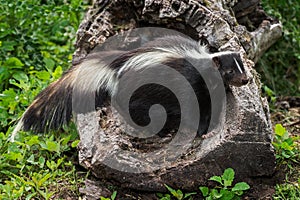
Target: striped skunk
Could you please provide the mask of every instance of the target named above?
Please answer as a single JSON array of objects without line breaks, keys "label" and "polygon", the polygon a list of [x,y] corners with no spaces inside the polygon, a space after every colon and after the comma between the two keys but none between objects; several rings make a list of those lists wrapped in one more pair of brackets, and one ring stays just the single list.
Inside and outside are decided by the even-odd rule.
[{"label": "striped skunk", "polygon": [[[61,78],[40,92],[32,103],[23,114],[12,134],[12,140],[19,130],[31,130],[35,132],[44,132],[57,129],[71,121],[73,111],[72,104],[73,93],[82,93],[82,98],[89,98],[89,94],[95,94],[95,107],[100,107],[113,96],[120,86],[118,84],[120,78],[130,70],[141,71],[154,64],[159,64],[166,65],[180,72],[191,84],[197,96],[201,113],[198,134],[205,134],[207,131],[211,113],[210,106],[211,106],[210,95],[204,80],[194,68],[189,60],[200,61],[200,65],[204,65],[204,60],[211,62],[213,66],[200,66],[203,68],[208,67],[217,69],[222,78],[225,85],[241,86],[247,84],[248,81],[242,61],[239,53],[228,51],[224,52],[210,53],[196,41],[179,36],[163,36],[145,44],[138,48],[128,51],[100,51],[91,53],[84,59],[65,72]],[[148,109],[153,104],[159,103],[165,107],[168,117],[165,127],[169,128],[173,126],[180,116],[180,108],[176,108],[178,103],[174,95],[165,88],[160,89],[155,85],[149,85],[146,87],[142,87],[132,94],[130,107],[132,120],[139,125],[143,126],[149,123]],[[173,79],[166,74],[165,74],[166,79]]]}]

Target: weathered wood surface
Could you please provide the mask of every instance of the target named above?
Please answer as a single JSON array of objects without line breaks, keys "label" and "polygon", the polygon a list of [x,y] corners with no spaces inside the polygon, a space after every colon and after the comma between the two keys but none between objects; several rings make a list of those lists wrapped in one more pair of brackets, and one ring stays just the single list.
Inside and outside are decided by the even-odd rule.
[{"label": "weathered wood surface", "polygon": [[[74,63],[83,58],[95,47],[116,34],[133,28],[157,26],[176,30],[207,44],[212,51],[232,50],[241,52],[247,70],[248,76],[252,78],[249,84],[240,88],[233,88],[227,95],[227,107],[225,128],[207,139],[199,138],[189,153],[168,167],[147,173],[129,173],[113,169],[102,163],[105,157],[115,156],[113,149],[123,148],[121,143],[134,146],[133,142],[120,135],[114,123],[108,130],[96,130],[97,126],[92,118],[99,117],[99,112],[77,117],[81,141],[79,148],[79,162],[88,169],[100,180],[107,180],[111,183],[120,187],[130,189],[155,192],[160,191],[166,191],[164,184],[187,190],[197,190],[198,186],[210,184],[207,180],[211,176],[221,174],[224,169],[230,167],[235,168],[237,181],[247,181],[252,185],[264,183],[265,177],[271,177],[274,172],[275,160],[274,152],[271,144],[272,132],[267,101],[261,97],[260,88],[260,82],[257,77],[254,68],[254,64],[261,56],[281,35],[281,26],[279,22],[267,16],[262,9],[258,0],[224,0],[220,1],[208,0],[147,0],[143,1],[133,0],[95,0],[93,5],[87,12],[85,18],[82,22],[77,33],[76,51],[74,57]],[[101,139],[108,137],[114,142],[104,143]],[[128,163],[133,165],[136,161],[128,159]],[[83,193],[90,194],[87,189]],[[115,122],[119,119],[109,119]]]}]

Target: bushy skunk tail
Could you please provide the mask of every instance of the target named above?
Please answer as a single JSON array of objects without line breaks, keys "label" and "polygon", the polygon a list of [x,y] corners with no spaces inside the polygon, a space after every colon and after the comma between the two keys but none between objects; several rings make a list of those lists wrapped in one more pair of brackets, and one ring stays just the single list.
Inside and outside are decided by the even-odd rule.
[{"label": "bushy skunk tail", "polygon": [[[90,102],[95,103],[92,98],[101,91],[101,95],[105,90],[110,92],[114,89],[117,82],[115,78],[115,70],[110,69],[106,62],[105,64],[102,59],[117,53],[102,55],[98,53],[87,55],[87,58],[79,64],[75,65],[69,70],[58,80],[50,85],[40,93],[37,96],[31,105],[26,110],[13,131],[11,137],[11,141],[13,141],[18,131],[22,130],[26,131],[31,130],[37,133],[40,132],[46,132],[50,130],[55,130],[70,122],[73,112],[84,111],[82,112],[91,111],[84,108],[84,102]],[[74,111],[73,105],[74,101],[76,106]],[[104,97],[100,100],[103,101]]]},{"label": "bushy skunk tail", "polygon": [[32,130],[35,132],[46,132],[52,129],[57,129],[63,125],[68,123],[71,119],[72,111],[72,84],[73,80],[72,73],[67,72],[62,78],[51,84],[36,96],[35,100],[32,103],[26,110],[17,124],[11,135],[11,141],[13,141],[18,131],[23,130],[25,131]]}]

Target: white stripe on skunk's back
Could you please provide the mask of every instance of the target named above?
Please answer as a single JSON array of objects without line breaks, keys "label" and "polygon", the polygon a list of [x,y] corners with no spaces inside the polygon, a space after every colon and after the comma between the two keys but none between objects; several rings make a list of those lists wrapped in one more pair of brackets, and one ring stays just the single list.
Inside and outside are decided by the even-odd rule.
[{"label": "white stripe on skunk's back", "polygon": [[116,71],[112,69],[100,59],[92,59],[90,60],[86,60],[78,65],[78,67],[76,67],[76,75],[74,80],[73,81],[74,90],[78,90],[80,93],[80,90],[83,94],[89,92],[95,92],[99,90],[101,88],[107,90],[110,94],[117,89],[116,88],[118,82],[116,76]]}]

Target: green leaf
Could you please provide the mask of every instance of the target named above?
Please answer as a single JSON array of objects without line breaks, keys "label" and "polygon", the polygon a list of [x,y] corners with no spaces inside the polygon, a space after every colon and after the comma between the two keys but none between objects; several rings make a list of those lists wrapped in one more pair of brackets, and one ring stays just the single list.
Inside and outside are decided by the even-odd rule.
[{"label": "green leaf", "polygon": [[286,132],[286,129],[280,124],[276,124],[275,127],[275,134],[282,137]]},{"label": "green leaf", "polygon": [[40,156],[38,161],[40,168],[43,168],[45,163],[45,159],[42,155],[41,158]]},{"label": "green leaf", "polygon": [[101,200],[110,200],[110,198],[106,198],[101,196],[100,199]]},{"label": "green leaf", "polygon": [[178,189],[177,191],[169,186],[165,184],[165,187],[169,190],[171,194],[179,200],[181,200],[183,198],[183,194],[181,190]]},{"label": "green leaf", "polygon": [[39,178],[38,185],[39,187],[43,185],[51,176],[51,174],[49,173],[47,174],[40,179]]},{"label": "green leaf", "polygon": [[289,151],[293,150],[293,146],[292,146],[288,143],[286,142],[284,142],[280,145],[282,149]]},{"label": "green leaf", "polygon": [[233,186],[232,191],[240,191],[240,190],[244,191],[250,189],[250,186],[245,182],[238,182],[240,183],[236,183],[234,187]]},{"label": "green leaf", "polygon": [[55,80],[61,77],[61,76],[63,72],[62,68],[63,67],[59,66],[58,67],[57,66],[55,70],[52,74],[52,75]]},{"label": "green leaf", "polygon": [[65,158],[59,158],[57,162],[56,167],[57,168],[63,163],[64,159]]},{"label": "green leaf", "polygon": [[211,196],[209,196],[204,199],[206,200],[213,200],[215,199]]},{"label": "green leaf", "polygon": [[267,96],[272,97],[276,94],[272,91],[274,90],[272,90],[267,86],[266,85],[263,87],[265,92],[266,92]]},{"label": "green leaf", "polygon": [[51,161],[47,160],[46,162],[46,166],[52,171],[54,171],[56,167],[56,163],[53,161]]},{"label": "green leaf", "polygon": [[293,148],[294,141],[292,137],[290,137],[284,141],[285,143],[289,145],[289,147]]},{"label": "green leaf", "polygon": [[32,164],[36,164],[38,163],[34,161],[34,155],[33,154],[27,159],[27,163],[28,162]]},{"label": "green leaf", "polygon": [[184,199],[185,199],[193,195],[198,194],[196,192],[192,192],[190,193],[186,193],[183,198]]},{"label": "green leaf", "polygon": [[209,180],[218,182],[218,184],[219,182],[222,186],[223,184],[222,180],[220,176],[214,176],[210,178],[209,179]]},{"label": "green leaf", "polygon": [[27,145],[31,146],[37,144],[39,144],[39,140],[38,136],[34,135],[36,136],[31,136],[29,141],[26,142]]},{"label": "green leaf", "polygon": [[177,191],[175,190],[169,186],[165,184],[164,184],[167,189],[168,189],[170,193],[175,193]]},{"label": "green leaf", "polygon": [[41,147],[51,152],[55,152],[59,153],[60,149],[60,144],[56,142],[48,140],[47,139],[46,143],[40,143]]},{"label": "green leaf", "polygon": [[17,58],[15,57],[11,57],[5,61],[4,64],[6,66],[11,69],[23,69],[21,68],[25,65]]},{"label": "green leaf", "polygon": [[235,193],[235,197],[240,196],[242,196],[244,192],[240,190],[238,191],[233,192]]},{"label": "green leaf", "polygon": [[220,192],[221,195],[222,193],[222,197],[219,199],[224,200],[229,200],[233,199],[235,195],[234,192],[232,192],[226,189],[221,189]]},{"label": "green leaf", "polygon": [[284,158],[288,158],[287,159],[291,157],[289,154],[284,151],[283,150],[281,154]]},{"label": "green leaf", "polygon": [[117,191],[114,191],[112,195],[111,196],[111,200],[115,200],[115,199],[117,195]]},{"label": "green leaf", "polygon": [[28,82],[29,78],[28,78],[27,74],[21,71],[17,72],[13,74],[13,78],[21,82],[21,81],[26,82]]},{"label": "green leaf", "polygon": [[29,193],[26,197],[25,199],[28,200],[35,199],[33,197],[37,195],[37,192],[32,192],[34,193]]},{"label": "green leaf", "polygon": [[233,169],[232,168],[229,168],[225,169],[225,170],[222,176],[222,180],[224,180],[224,187],[227,187],[232,185],[232,181],[234,180],[234,174],[235,174]]},{"label": "green leaf", "polygon": [[47,81],[48,80],[50,80],[50,73],[44,70],[42,71],[40,71],[36,72],[36,75],[39,79]]},{"label": "green leaf", "polygon": [[77,146],[80,141],[81,140],[76,140],[72,142],[71,147],[73,148],[77,147]]},{"label": "green leaf", "polygon": [[211,191],[211,195],[214,199],[218,199],[222,197],[222,194],[217,191],[219,190],[215,189],[212,189]]},{"label": "green leaf", "polygon": [[203,196],[204,197],[208,196],[209,192],[209,188],[207,187],[199,187],[200,190]]},{"label": "green leaf", "polygon": [[166,194],[158,193],[156,195],[158,196],[160,200],[171,200],[171,198],[170,194]]},{"label": "green leaf", "polygon": [[15,41],[2,41],[1,48],[2,50],[7,51],[13,51],[14,50],[16,45],[17,45],[17,42]]},{"label": "green leaf", "polygon": [[21,162],[23,159],[23,155],[21,153],[11,152],[8,154],[4,154],[4,155],[7,159],[16,161]]},{"label": "green leaf", "polygon": [[[8,29],[10,28],[8,24],[2,23],[0,23],[0,27],[1,31],[0,34],[0,38],[3,38],[8,35],[12,33],[12,30]],[[8,47],[4,47],[3,49],[2,44],[4,42],[0,41],[0,49],[8,51],[6,50],[10,50],[6,48]],[[13,49],[14,44],[12,47]]]},{"label": "green leaf", "polygon": [[51,58],[44,58],[43,60],[45,64],[47,69],[53,69],[55,65],[54,59],[53,61]]},{"label": "green leaf", "polygon": [[8,153],[17,152],[22,152],[22,151],[16,143],[11,143],[8,147],[8,151],[7,149]]},{"label": "green leaf", "polygon": [[62,146],[63,145],[67,145],[71,138],[71,135],[66,136],[68,137],[63,137],[61,141]]},{"label": "green leaf", "polygon": [[172,195],[178,199],[178,200],[182,200],[183,198],[183,192],[182,191],[178,189],[177,191],[172,193]]},{"label": "green leaf", "polygon": [[165,195],[161,193],[156,193],[157,197],[161,198]]}]

